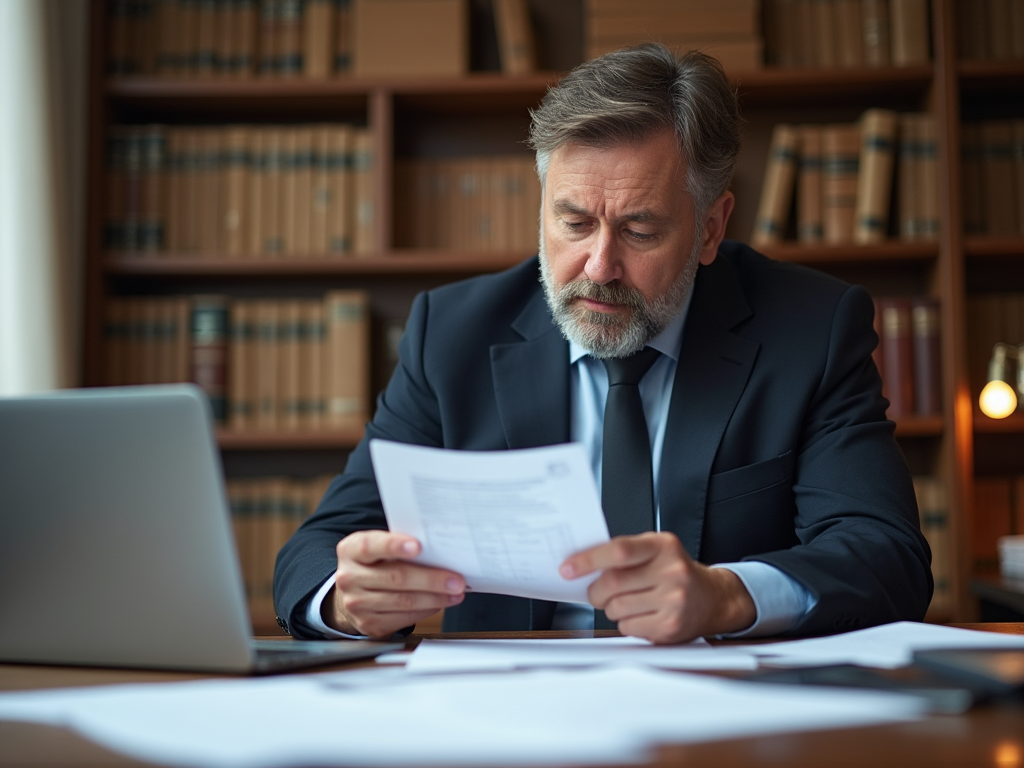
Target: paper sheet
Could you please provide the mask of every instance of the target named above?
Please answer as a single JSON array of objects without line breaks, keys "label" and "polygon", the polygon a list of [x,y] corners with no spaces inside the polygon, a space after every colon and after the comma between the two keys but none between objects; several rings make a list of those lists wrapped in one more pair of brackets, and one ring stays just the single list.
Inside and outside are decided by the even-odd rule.
[{"label": "paper sheet", "polygon": [[872,667],[895,668],[911,664],[914,651],[945,648],[1024,647],[1024,637],[914,622],[897,622],[837,635],[761,645],[731,646],[733,650],[748,651],[758,656],[766,663],[783,666],[815,666],[835,664],[853,664]]},{"label": "paper sheet", "polygon": [[263,679],[207,681],[0,694],[0,719],[65,725],[111,749],[157,764],[214,768],[262,768],[331,765],[359,766],[617,764],[644,760],[656,743],[699,741],[780,732],[866,725],[914,719],[922,715],[920,700],[892,694],[831,691],[751,684],[640,668],[616,668],[438,676],[407,675],[401,668]]},{"label": "paper sheet", "polygon": [[670,646],[656,646],[645,640],[629,637],[587,639],[505,640],[423,640],[407,660],[406,667],[410,673],[429,673],[483,671],[496,671],[544,667],[581,667],[601,665],[632,665],[681,670],[752,670],[757,668],[757,658],[749,652],[713,647],[702,639],[687,644]]},{"label": "paper sheet", "polygon": [[423,546],[418,562],[462,573],[470,590],[557,601],[587,603],[586,590],[598,574],[567,582],[556,569],[569,555],[610,539],[596,486],[584,449],[578,443],[517,451],[476,452],[436,449],[372,439],[369,447],[389,529],[415,536]]}]

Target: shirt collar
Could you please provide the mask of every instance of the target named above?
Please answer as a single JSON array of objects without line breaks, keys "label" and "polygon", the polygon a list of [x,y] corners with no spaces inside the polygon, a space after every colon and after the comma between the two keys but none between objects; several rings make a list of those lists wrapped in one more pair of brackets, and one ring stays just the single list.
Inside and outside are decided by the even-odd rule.
[{"label": "shirt collar", "polygon": [[[691,284],[680,310],[676,316],[662,332],[647,344],[678,363],[683,330],[693,294],[693,285]],[[570,364],[575,364],[580,358],[590,355],[588,351],[570,339],[569,343],[570,353]]]}]

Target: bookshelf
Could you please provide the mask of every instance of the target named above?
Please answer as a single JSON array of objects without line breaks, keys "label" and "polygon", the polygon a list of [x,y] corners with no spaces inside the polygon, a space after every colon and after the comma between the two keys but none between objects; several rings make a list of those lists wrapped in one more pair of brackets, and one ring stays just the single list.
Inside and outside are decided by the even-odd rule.
[{"label": "bookshelf", "polygon": [[[385,339],[388,327],[401,326],[415,292],[468,276],[505,269],[532,254],[526,251],[482,252],[397,247],[395,160],[499,153],[524,155],[528,112],[563,71],[583,60],[583,0],[530,1],[542,64],[550,70],[512,77],[498,73],[488,2],[470,0],[473,45],[470,73],[460,77],[194,80],[105,75],[108,21],[104,0],[91,0],[89,184],[83,383],[103,385],[103,311],[108,298],[126,295],[168,295],[214,292],[241,297],[310,297],[336,288],[360,288],[371,294],[371,391],[382,388],[390,371]],[[941,304],[942,414],[898,420],[896,434],[914,473],[940,477],[947,492],[952,550],[952,599],[949,609],[929,614],[931,619],[969,621],[977,614],[968,586],[973,577],[972,520],[986,511],[974,508],[974,476],[1005,470],[1004,447],[1016,452],[1015,474],[1024,474],[1024,423],[1019,416],[995,423],[977,413],[969,376],[968,297],[994,288],[1024,292],[1024,236],[989,237],[964,233],[960,133],[965,120],[1024,118],[1024,69],[1024,61],[960,61],[957,55],[957,1],[930,0],[932,63],[909,66],[842,69],[770,68],[729,73],[740,94],[744,142],[732,185],[738,201],[727,236],[747,241],[752,230],[772,127],[778,123],[851,122],[870,106],[932,114],[937,125],[940,233],[936,240],[905,242],[892,237],[876,245],[811,246],[788,241],[763,250],[772,257],[810,266],[862,284],[877,295],[927,295]],[[300,123],[318,121],[346,122],[369,128],[376,144],[374,251],[361,258],[326,259],[300,254],[282,260],[230,259],[223,253],[162,253],[149,257],[103,251],[105,136],[109,125],[162,123],[180,125]],[[224,429],[217,433],[229,478],[308,469],[310,475],[341,468],[361,430],[241,434]]]}]

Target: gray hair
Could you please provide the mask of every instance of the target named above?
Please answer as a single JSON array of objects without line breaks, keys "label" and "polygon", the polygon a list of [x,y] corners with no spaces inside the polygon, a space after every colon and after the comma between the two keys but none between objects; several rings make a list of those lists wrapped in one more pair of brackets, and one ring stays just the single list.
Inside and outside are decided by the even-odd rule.
[{"label": "gray hair", "polygon": [[548,92],[538,110],[531,110],[530,146],[536,151],[537,172],[544,185],[551,153],[568,142],[600,147],[640,142],[665,129],[672,128],[687,166],[687,189],[694,198],[697,215],[702,214],[727,189],[740,147],[737,97],[718,60],[694,50],[678,58],[661,44],[650,43],[611,52],[576,67]]}]

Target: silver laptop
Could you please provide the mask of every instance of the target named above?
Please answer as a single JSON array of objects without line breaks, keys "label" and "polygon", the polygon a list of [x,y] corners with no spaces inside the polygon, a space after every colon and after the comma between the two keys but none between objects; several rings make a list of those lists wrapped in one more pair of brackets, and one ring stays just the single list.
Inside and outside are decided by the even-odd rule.
[{"label": "silver laptop", "polygon": [[67,391],[20,398],[0,398],[0,661],[170,669],[240,673],[262,673],[368,657],[401,648],[403,644],[362,641],[253,641],[207,398],[191,384]]}]

